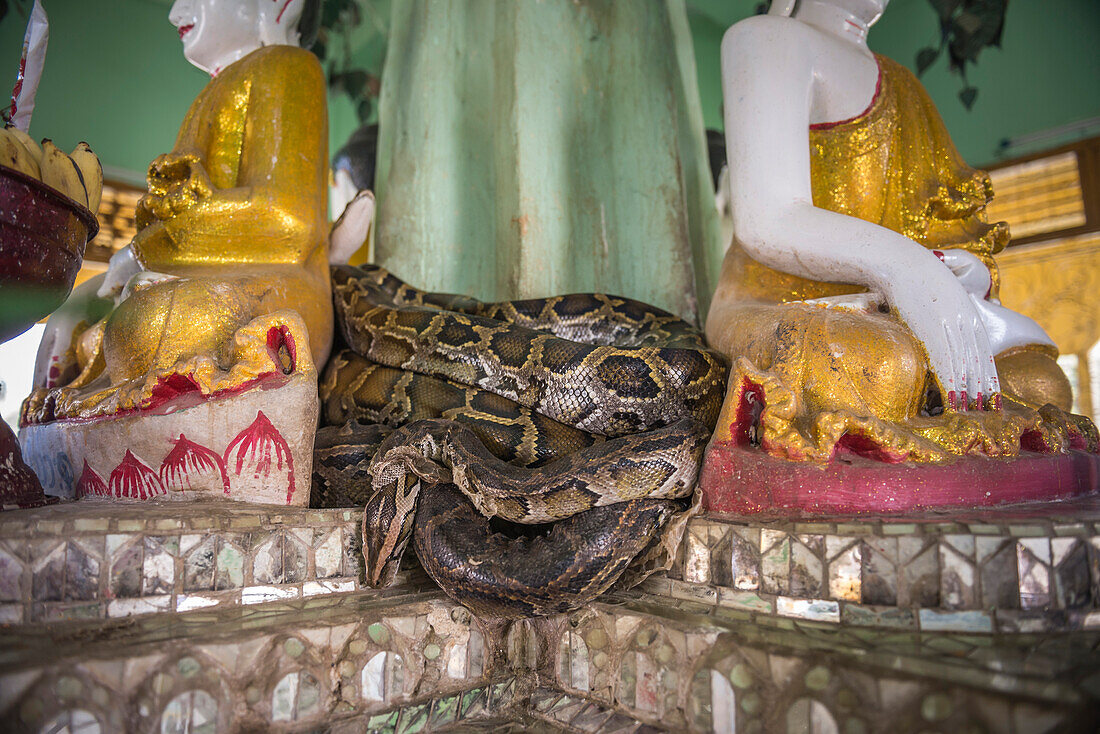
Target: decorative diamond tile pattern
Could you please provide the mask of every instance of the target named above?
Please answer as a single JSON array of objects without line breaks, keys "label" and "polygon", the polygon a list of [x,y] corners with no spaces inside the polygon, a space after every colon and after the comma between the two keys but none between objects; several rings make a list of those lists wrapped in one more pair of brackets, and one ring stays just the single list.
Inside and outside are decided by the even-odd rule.
[{"label": "decorative diamond tile pattern", "polygon": [[[213,732],[317,729],[332,722],[333,731],[377,730],[396,732],[436,731],[462,721],[490,716],[511,708],[517,696],[516,680],[496,654],[465,668],[473,673],[457,677],[445,674],[451,654],[459,649],[498,650],[501,646],[480,622],[437,592],[398,595],[388,600],[362,592],[307,600],[139,617],[134,619],[69,622],[53,629],[40,626],[0,629],[0,719],[4,732],[64,731],[54,720],[61,712],[81,712],[102,731],[172,731]],[[374,698],[360,687],[365,665],[379,655],[399,668],[386,674],[400,683]]]},{"label": "decorative diamond tile pattern", "polygon": [[180,504],[133,509],[85,503],[0,514],[0,720],[5,731],[202,731],[559,732],[604,734],[658,732],[971,732],[1094,731],[1100,718],[1100,507],[1087,501],[1050,510],[1012,510],[903,519],[867,518],[804,523],[703,516],[691,520],[673,568],[632,590],[617,590],[574,614],[519,621],[478,619],[424,582],[420,570],[406,571],[396,586],[381,591],[359,590],[359,540],[356,512]]},{"label": "decorative diamond tile pattern", "polygon": [[0,514],[0,618],[5,622],[30,622],[96,617],[102,618],[319,595],[359,590],[358,517],[354,510],[312,510],[304,508],[267,508],[227,503],[172,503],[142,507],[139,514],[131,506],[89,501]]},{"label": "decorative diamond tile pattern", "polygon": [[649,593],[763,615],[867,626],[886,626],[919,629],[924,619],[936,629],[1001,631],[1005,632],[1086,629],[1100,626],[1100,501],[1093,499],[1036,508],[1015,508],[917,517],[839,519],[809,523],[723,516],[703,516],[690,520],[677,560],[667,576],[650,578],[643,587]]},{"label": "decorative diamond tile pattern", "polygon": [[[1100,632],[1082,632],[1056,636],[1028,634],[1012,636],[876,629],[779,618],[761,618],[749,623],[729,615],[727,610],[684,600],[673,604],[643,592],[611,593],[606,603],[596,603],[579,612],[546,620],[540,627],[545,654],[537,665],[540,679],[557,685],[536,690],[529,699],[532,714],[584,732],[593,720],[606,732],[611,713],[671,731],[714,732],[823,732],[856,731],[902,734],[932,731],[1030,732],[1035,731],[1091,731],[1100,717],[1100,700],[1082,681],[1100,681]],[[598,633],[607,637],[602,660],[588,656],[586,681],[611,676],[611,688],[576,689],[575,654],[570,666],[559,665],[565,647],[554,642],[557,636],[589,638]],[[971,611],[941,611],[942,616],[975,614]],[[655,675],[644,685],[647,669]]]}]

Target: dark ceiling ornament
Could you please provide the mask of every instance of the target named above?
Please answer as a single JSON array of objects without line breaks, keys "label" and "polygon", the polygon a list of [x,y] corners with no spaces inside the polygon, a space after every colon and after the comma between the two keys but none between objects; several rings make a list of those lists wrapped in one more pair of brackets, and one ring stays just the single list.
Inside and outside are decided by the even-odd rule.
[{"label": "dark ceiling ornament", "polygon": [[367,19],[385,37],[386,23],[374,6],[373,0],[322,0],[319,27],[312,49],[325,67],[329,87],[334,93],[346,95],[356,107],[358,120],[364,124],[370,119],[381,87],[381,70],[361,68],[352,59],[352,33]]},{"label": "dark ceiling ornament", "polygon": [[1008,0],[928,0],[938,15],[940,31],[940,41],[937,47],[930,46],[921,49],[916,56],[917,72],[920,76],[947,50],[949,61],[949,70],[960,75],[964,85],[958,95],[966,109],[971,110],[979,91],[968,82],[966,72],[968,64],[976,64],[981,51],[991,45],[1000,48]]}]

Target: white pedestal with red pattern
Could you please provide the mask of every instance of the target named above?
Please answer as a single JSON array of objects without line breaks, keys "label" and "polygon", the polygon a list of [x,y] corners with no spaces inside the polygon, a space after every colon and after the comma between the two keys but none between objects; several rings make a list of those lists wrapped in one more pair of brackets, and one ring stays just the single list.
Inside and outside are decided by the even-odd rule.
[{"label": "white pedestal with red pattern", "polygon": [[175,411],[165,406],[116,417],[85,421],[60,421],[23,427],[19,435],[25,461],[36,472],[47,494],[67,498],[102,496],[139,500],[161,497],[186,499],[224,497],[240,501],[301,506],[308,506],[312,463],[312,453],[318,415],[316,373],[312,371],[262,380],[248,391],[224,398],[213,398]]}]

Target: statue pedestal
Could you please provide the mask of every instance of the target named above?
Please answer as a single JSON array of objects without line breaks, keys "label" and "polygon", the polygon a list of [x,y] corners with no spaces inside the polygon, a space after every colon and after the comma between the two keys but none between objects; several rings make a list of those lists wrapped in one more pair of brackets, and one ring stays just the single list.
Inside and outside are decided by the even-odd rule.
[{"label": "statue pedestal", "polygon": [[132,500],[225,498],[257,503],[302,506],[308,505],[318,401],[315,372],[311,369],[289,375],[267,375],[243,392],[225,397],[206,398],[193,391],[175,395],[167,402],[149,409],[94,420],[63,420],[24,426],[20,432],[23,455],[48,493],[62,498],[109,497]]},{"label": "statue pedestal", "polygon": [[1059,501],[1094,493],[1100,488],[1100,455],[1076,450],[1063,454],[1043,454],[1024,452],[1017,459],[964,458],[947,465],[901,463],[891,464],[866,459],[854,454],[840,454],[826,466],[772,457],[757,449],[726,443],[713,443],[708,447],[699,479],[706,511],[739,514],[763,513],[774,516],[899,513],[950,508],[982,508],[1023,503]]}]

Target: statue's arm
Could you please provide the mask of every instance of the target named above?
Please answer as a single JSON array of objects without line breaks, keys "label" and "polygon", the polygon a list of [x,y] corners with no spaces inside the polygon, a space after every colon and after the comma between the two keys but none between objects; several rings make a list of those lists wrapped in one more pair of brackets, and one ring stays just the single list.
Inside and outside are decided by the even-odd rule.
[{"label": "statue's arm", "polygon": [[151,199],[152,218],[135,240],[143,263],[152,270],[180,264],[267,263],[295,264],[304,262],[325,239],[325,174],[327,163],[327,117],[323,74],[316,60],[309,53],[287,47],[273,62],[258,66],[250,82],[240,154],[232,186],[220,187],[213,183],[226,178],[224,172],[208,170],[208,157],[204,151],[192,155],[186,145],[164,159],[163,167],[186,166],[186,174],[172,173],[167,177],[183,183],[167,185],[165,195]]},{"label": "statue's arm", "polygon": [[932,370],[946,394],[989,395],[1000,391],[989,341],[974,304],[948,268],[927,249],[900,234],[870,222],[817,207],[813,204],[808,137],[816,75],[830,48],[815,40],[812,29],[787,19],[763,16],[739,23],[727,32],[722,45],[723,92],[734,236],[748,254],[768,266],[812,280],[860,284],[881,293],[927,349]]}]

